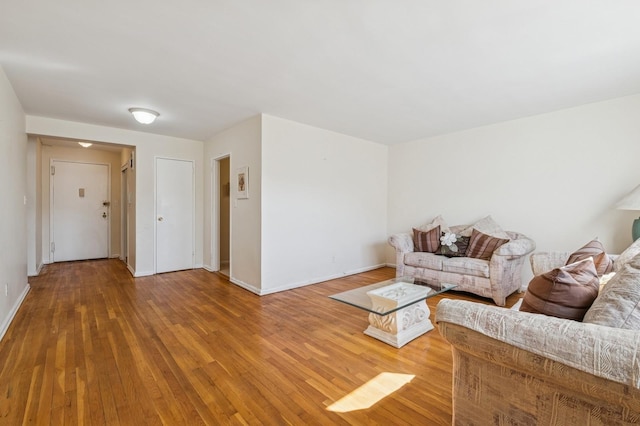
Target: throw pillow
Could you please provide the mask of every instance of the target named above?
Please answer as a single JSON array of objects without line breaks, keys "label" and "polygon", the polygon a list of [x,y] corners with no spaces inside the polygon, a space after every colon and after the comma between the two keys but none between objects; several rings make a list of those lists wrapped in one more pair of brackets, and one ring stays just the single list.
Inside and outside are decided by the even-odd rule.
[{"label": "throw pillow", "polygon": [[496,238],[481,232],[475,229],[473,229],[466,255],[468,257],[486,260],[490,260],[494,251],[502,245],[508,242],[509,239]]},{"label": "throw pillow", "polygon": [[473,229],[475,229],[487,235],[497,238],[506,239],[510,239],[510,236],[495,222],[491,216],[486,216],[486,217],[478,221],[473,225]]},{"label": "throw pillow", "polygon": [[440,226],[436,226],[436,227],[426,232],[414,228],[413,231],[414,247],[414,251],[421,252],[425,252],[434,253],[438,250],[439,244]]},{"label": "throw pillow", "polygon": [[599,295],[584,317],[584,322],[592,323],[617,328],[640,330],[640,255],[636,255],[633,259],[625,264],[621,270],[617,272],[601,290]]},{"label": "throw pillow", "polygon": [[617,272],[621,270],[625,264],[629,262],[638,254],[640,254],[640,238],[632,243],[629,247],[622,252],[614,262],[614,271]]},{"label": "throw pillow", "polygon": [[561,318],[582,321],[586,313],[598,295],[599,283],[596,269],[592,257],[564,266],[534,277],[529,284],[519,311],[538,313]]},{"label": "throw pillow", "polygon": [[450,232],[450,230],[448,226],[441,215],[439,215],[436,217],[429,223],[419,227],[417,229],[424,232],[430,231],[432,229],[437,228],[435,227],[440,226],[440,231],[443,232]]},{"label": "throw pillow", "polygon": [[601,276],[610,273],[613,269],[613,261],[606,252],[601,242],[596,239],[594,239],[570,255],[566,263],[567,265],[587,258],[592,256],[598,275]]},{"label": "throw pillow", "polygon": [[468,246],[470,238],[461,236],[457,234],[449,232],[441,232],[440,243],[440,247],[436,254],[443,255],[447,257],[465,257]]}]

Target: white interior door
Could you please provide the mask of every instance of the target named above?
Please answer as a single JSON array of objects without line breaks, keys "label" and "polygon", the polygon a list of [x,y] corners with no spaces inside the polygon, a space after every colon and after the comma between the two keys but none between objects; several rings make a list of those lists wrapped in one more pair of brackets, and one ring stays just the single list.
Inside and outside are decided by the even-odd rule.
[{"label": "white interior door", "polygon": [[108,258],[109,242],[109,166],[105,164],[94,164],[53,160],[51,164],[51,201],[52,205],[51,238],[51,259],[54,262],[103,258]]},{"label": "white interior door", "polygon": [[194,165],[192,161],[157,158],[156,163],[156,272],[160,273],[193,268],[194,260],[194,199]]}]

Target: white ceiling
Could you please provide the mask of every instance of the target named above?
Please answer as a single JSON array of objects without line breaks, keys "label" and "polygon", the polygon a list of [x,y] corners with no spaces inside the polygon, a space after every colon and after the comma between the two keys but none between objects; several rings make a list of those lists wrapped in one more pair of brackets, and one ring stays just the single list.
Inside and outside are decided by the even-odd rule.
[{"label": "white ceiling", "polygon": [[[205,140],[222,130],[260,112],[387,144],[392,144],[640,92],[640,2],[636,0],[596,1],[574,0],[515,1],[511,0],[208,0],[158,1],[3,0],[0,6],[0,61],[27,114],[125,128],[200,140]],[[127,109],[134,106],[155,109],[162,114],[155,124],[146,127],[134,122]]]}]

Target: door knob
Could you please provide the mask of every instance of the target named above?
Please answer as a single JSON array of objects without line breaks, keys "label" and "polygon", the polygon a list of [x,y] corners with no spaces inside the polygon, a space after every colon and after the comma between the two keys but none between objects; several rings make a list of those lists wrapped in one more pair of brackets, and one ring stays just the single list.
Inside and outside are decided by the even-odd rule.
[{"label": "door knob", "polygon": [[161,215],[159,218],[158,216],[158,221],[161,222],[163,221],[163,217]]}]

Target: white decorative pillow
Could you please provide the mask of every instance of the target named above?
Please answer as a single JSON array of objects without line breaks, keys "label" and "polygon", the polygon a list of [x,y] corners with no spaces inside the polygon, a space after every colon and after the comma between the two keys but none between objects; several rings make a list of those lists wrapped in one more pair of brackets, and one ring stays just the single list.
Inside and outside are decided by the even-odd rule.
[{"label": "white decorative pillow", "polygon": [[481,233],[497,238],[510,240],[511,237],[493,220],[491,216],[486,216],[486,217],[476,222],[472,227]]},{"label": "white decorative pillow", "polygon": [[433,219],[430,223],[424,225],[416,229],[423,232],[427,232],[437,227],[438,226],[440,226],[440,232],[451,232],[449,228],[441,215],[438,215],[437,217]]},{"label": "white decorative pillow", "polygon": [[624,265],[602,289],[584,317],[583,322],[597,324],[617,328],[640,330],[640,255],[637,255]]},{"label": "white decorative pillow", "polygon": [[637,254],[640,254],[640,238],[632,243],[629,247],[622,252],[618,258],[614,261],[613,268],[615,272],[619,272],[623,267],[627,263],[631,261]]},{"label": "white decorative pillow", "polygon": [[599,277],[599,291],[602,291],[603,287],[617,274],[614,272],[610,272],[610,273],[603,275]]}]

